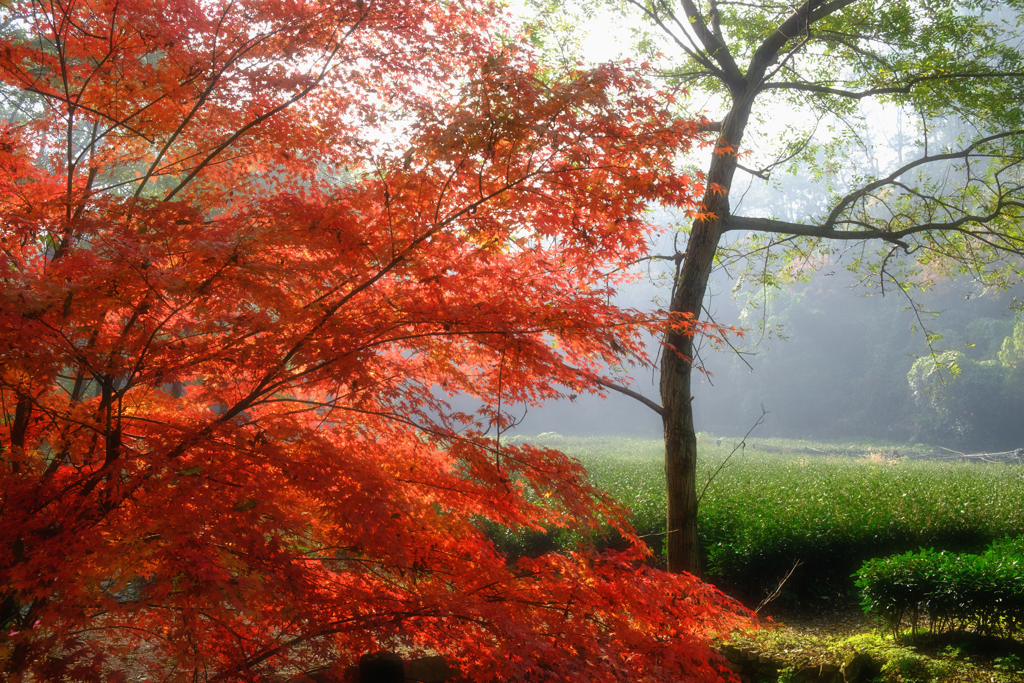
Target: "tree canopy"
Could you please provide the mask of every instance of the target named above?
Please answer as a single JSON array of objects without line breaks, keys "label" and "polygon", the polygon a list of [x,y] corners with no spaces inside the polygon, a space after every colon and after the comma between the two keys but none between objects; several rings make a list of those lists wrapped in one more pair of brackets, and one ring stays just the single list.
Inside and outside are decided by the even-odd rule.
[{"label": "tree canopy", "polygon": [[[703,129],[715,149],[703,169],[707,189],[696,217],[684,228],[685,242],[669,259],[676,262],[669,313],[703,318],[708,279],[714,266],[737,261],[756,264],[747,274],[759,286],[773,286],[802,268],[834,264],[843,252],[847,263],[890,292],[903,292],[946,273],[967,274],[990,286],[1006,286],[1024,276],[1024,234],[1020,217],[1024,201],[1024,120],[1018,97],[1024,86],[1024,37],[1021,33],[1020,3],[973,0],[952,3],[931,1],[809,0],[798,4],[709,0],[612,0],[581,5],[609,4],[642,22],[635,32],[637,48],[654,62],[665,83],[692,98],[674,97],[682,112],[705,106]],[[695,346],[692,336],[668,331],[661,363],[661,404],[653,406],[663,416],[668,480],[668,564],[671,571],[699,571],[695,470],[697,454],[691,387]],[[822,181],[826,191],[799,216],[779,217],[741,202],[748,179],[775,182],[789,171]],[[907,116],[906,138],[897,153],[872,144],[871,118],[883,110]],[[564,4],[536,2],[547,12]]]},{"label": "tree canopy", "polygon": [[[697,137],[698,124],[672,116],[638,71],[614,66],[563,73],[540,67],[491,3],[401,0],[321,2],[81,0],[63,3],[27,0],[3,3],[0,75],[5,120],[0,131],[0,411],[0,670],[6,680],[122,680],[119,658],[129,654],[164,680],[269,680],[390,645],[443,654],[467,676],[513,680],[716,680],[721,668],[705,639],[747,619],[742,609],[693,578],[650,569],[618,506],[588,484],[579,464],[550,449],[500,443],[517,407],[562,394],[640,349],[640,332],[666,324],[609,302],[623,267],[643,252],[649,230],[642,210],[654,199],[695,212],[700,189],[673,161]],[[481,530],[483,520],[516,529],[552,524],[582,529],[611,523],[627,540],[618,550],[579,552],[507,562]],[[445,399],[456,392],[478,398],[478,412],[455,412]]]}]

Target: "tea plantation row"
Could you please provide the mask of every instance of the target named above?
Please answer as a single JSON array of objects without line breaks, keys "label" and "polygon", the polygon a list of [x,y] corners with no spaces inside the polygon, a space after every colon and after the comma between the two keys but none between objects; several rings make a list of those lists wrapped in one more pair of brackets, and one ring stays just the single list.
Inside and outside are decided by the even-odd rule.
[{"label": "tea plantation row", "polygon": [[[852,573],[867,559],[929,547],[960,552],[979,551],[995,539],[1024,534],[1024,465],[947,462],[900,457],[916,454],[910,448],[862,444],[829,444],[755,439],[734,455],[709,484],[701,504],[699,521],[705,565],[711,579],[756,601],[796,564],[800,563],[785,588],[789,600],[825,598],[853,594]],[[543,435],[530,441],[562,450],[584,463],[594,481],[632,509],[634,527],[659,554],[664,530],[665,491],[661,441],[620,438],[573,438]],[[538,552],[575,542],[556,533],[497,538],[498,543],[510,554]],[[730,440],[705,437],[701,441],[698,492],[734,446]]]}]

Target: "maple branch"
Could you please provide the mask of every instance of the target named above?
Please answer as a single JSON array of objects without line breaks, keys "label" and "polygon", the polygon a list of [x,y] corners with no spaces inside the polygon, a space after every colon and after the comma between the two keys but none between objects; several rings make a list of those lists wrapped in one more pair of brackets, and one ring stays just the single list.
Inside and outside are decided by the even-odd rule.
[{"label": "maple branch", "polygon": [[[112,131],[120,127],[136,135],[150,143],[155,142],[150,136],[131,126],[127,122],[139,115],[149,108],[168,96],[162,95],[127,117],[122,119],[115,118],[103,111],[85,104],[77,103],[74,106],[84,112],[92,114],[113,124],[99,135],[99,139],[105,137]],[[21,87],[24,92],[30,93],[59,102],[70,105],[63,95],[42,90],[37,87],[25,85]]]},{"label": "maple branch", "polygon": [[504,345],[501,350],[501,354],[499,366],[497,394],[497,412],[495,422],[496,431],[495,448],[495,457],[496,467],[500,473],[501,465],[501,436],[503,432],[501,415],[502,393],[502,387],[506,350]]},{"label": "maple branch", "polygon": [[[406,260],[415,249],[435,234],[465,215],[470,215],[487,202],[508,192],[535,178],[565,171],[537,170],[508,181],[488,194],[464,206],[440,221],[435,222],[432,226],[410,242],[386,264],[378,269],[376,273],[352,289],[325,310],[319,321],[303,334],[275,367],[269,371],[251,392],[234,406],[218,417],[217,423],[227,421],[250,406],[255,399],[266,391],[271,382],[301,349],[305,342],[345,305],[359,294],[372,286]],[[174,449],[172,457],[180,455],[184,450]],[[384,203],[387,210],[391,202],[389,201]],[[331,293],[338,291],[337,286]]]},{"label": "maple branch", "polygon": [[[445,227],[464,215],[473,213],[482,204],[524,183],[533,177],[547,174],[537,170],[502,186],[485,196],[473,202],[434,225],[412,241],[372,276],[353,288],[332,305],[327,308],[318,321],[307,330],[292,346],[275,366],[269,370],[251,391],[206,426],[194,433],[193,438],[199,438],[209,433],[216,424],[227,422],[254,404],[257,399],[272,389],[273,381],[295,356],[316,331],[320,329],[346,304],[362,292],[368,289],[407,259],[414,249]],[[169,451],[167,457],[171,459],[179,457],[188,450],[191,439],[186,439]],[[276,384],[280,385],[292,378],[288,378]]]},{"label": "maple branch", "polygon": [[[748,368],[752,372],[754,369],[748,361],[744,357],[745,353],[739,349],[729,340],[728,335],[721,334],[716,337],[723,340],[730,348],[733,352]],[[713,316],[706,306],[702,303],[701,307],[708,319],[712,324],[722,330],[722,327],[715,320]],[[702,367],[701,369],[710,382],[711,373]]]},{"label": "maple branch", "polygon": [[[434,436],[443,442],[455,442],[462,443],[492,454],[498,454],[495,448],[476,439],[463,436],[453,431],[445,431],[436,427],[421,423],[399,414],[357,407],[353,405],[341,405],[340,399],[324,402],[288,398],[290,399],[273,399],[266,402],[294,403],[308,405],[313,409],[322,407],[383,418],[413,427],[418,431]],[[516,464],[525,470],[537,472],[549,477],[554,473],[544,469],[527,460],[515,457],[514,453],[506,450],[500,453],[503,458]],[[446,491],[455,491],[467,496],[479,497],[478,492],[465,489],[441,485],[435,482],[402,478],[401,481]]]},{"label": "maple branch", "polygon": [[294,637],[281,645],[263,650],[260,654],[254,655],[215,675],[211,678],[207,679],[207,683],[215,683],[232,677],[242,671],[246,670],[288,650],[293,648],[300,644],[311,640],[341,633],[352,626],[341,627],[340,624],[350,624],[361,619],[361,617],[351,617],[330,622],[330,626],[308,634]]},{"label": "maple branch", "polygon": [[338,41],[334,48],[327,53],[324,64],[319,73],[310,84],[300,90],[280,104],[257,116],[251,121],[241,127],[215,148],[197,165],[193,168],[179,184],[165,195],[164,200],[170,200],[190,183],[198,174],[224,151],[251,130],[302,99],[322,83],[332,68],[332,62],[346,40],[361,26],[364,15],[348,29]]},{"label": "maple branch", "polygon": [[[248,41],[234,51],[215,74],[209,77],[207,86],[195,101],[189,112],[185,115],[177,127],[170,135],[162,147],[155,155],[150,167],[140,180],[134,196],[139,197],[148,182],[154,174],[164,156],[191,121],[202,108],[226,71],[236,60],[269,36],[265,34],[261,34]],[[218,29],[212,49],[212,64],[217,62],[216,48],[216,37],[219,33],[225,18],[233,3],[230,3],[222,12],[218,22]]]},{"label": "maple branch", "polygon": [[[452,441],[474,446],[492,454],[497,454],[494,448],[471,438],[464,437],[453,431],[446,431],[414,420],[399,414],[376,410],[371,410],[350,405],[343,405],[340,398],[326,402],[292,398],[284,399],[269,399],[266,403],[292,403],[308,405],[313,409],[322,407],[340,411],[380,417],[410,426],[417,430],[435,437],[444,441]],[[505,454],[505,458],[524,464],[520,461]],[[437,486],[426,482],[417,482],[426,485]]]}]

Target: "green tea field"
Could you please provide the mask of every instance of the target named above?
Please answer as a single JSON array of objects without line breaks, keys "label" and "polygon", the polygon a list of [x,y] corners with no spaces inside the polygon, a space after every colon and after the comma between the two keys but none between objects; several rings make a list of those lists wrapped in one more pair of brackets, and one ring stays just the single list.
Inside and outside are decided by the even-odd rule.
[{"label": "green tea field", "polygon": [[[699,511],[705,565],[710,579],[755,603],[799,562],[782,595],[793,602],[851,595],[853,590],[851,575],[864,560],[923,547],[959,551],[976,551],[998,537],[1024,534],[1024,465],[928,459],[929,447],[865,443],[825,443],[772,439],[748,439],[708,484]],[[595,483],[631,508],[634,526],[658,554],[664,532],[664,478],[661,441],[605,437],[577,438],[546,434],[529,441],[560,449],[583,462]],[[738,440],[701,435],[698,492],[728,456]],[[572,542],[555,534],[499,539],[509,552],[530,552]]]}]

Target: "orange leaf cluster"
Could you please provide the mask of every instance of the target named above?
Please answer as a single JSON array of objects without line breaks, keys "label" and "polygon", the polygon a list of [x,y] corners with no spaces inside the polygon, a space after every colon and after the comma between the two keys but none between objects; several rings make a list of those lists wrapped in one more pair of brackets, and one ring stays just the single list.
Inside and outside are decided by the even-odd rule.
[{"label": "orange leaf cluster", "polygon": [[[643,252],[649,229],[642,212],[652,199],[691,209],[702,190],[672,164],[699,132],[695,123],[671,119],[635,71],[609,66],[556,79],[536,65],[525,48],[493,38],[509,32],[489,2],[414,0],[78,0],[6,2],[0,68],[7,124],[0,132],[0,669],[5,680],[119,680],[118,660],[130,655],[165,680],[265,680],[388,645],[442,653],[477,680],[712,680],[719,674],[705,639],[745,621],[742,610],[692,578],[646,568],[641,549],[602,555],[588,550],[510,563],[493,549],[481,521],[517,528],[617,526],[632,539],[621,509],[589,485],[579,464],[549,449],[503,446],[491,436],[509,426],[508,406],[555,398],[614,361],[641,354],[640,333],[657,325],[610,303],[615,273]],[[448,396],[476,396],[482,408],[471,414],[452,410]]]}]

